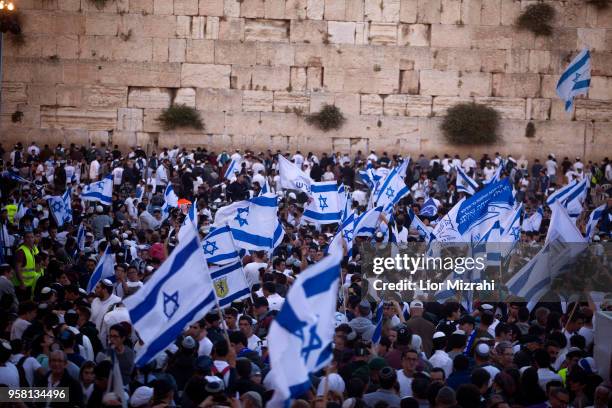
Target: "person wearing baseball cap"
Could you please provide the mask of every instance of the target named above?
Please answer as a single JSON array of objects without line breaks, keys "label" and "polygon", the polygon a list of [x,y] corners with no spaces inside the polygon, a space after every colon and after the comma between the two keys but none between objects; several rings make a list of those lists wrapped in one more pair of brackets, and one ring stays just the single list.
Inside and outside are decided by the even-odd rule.
[{"label": "person wearing baseball cap", "polygon": [[431,356],[432,352],[432,339],[435,332],[435,325],[423,317],[424,311],[424,305],[422,301],[418,300],[415,300],[410,303],[410,317],[405,324],[412,332],[412,333],[420,336],[422,340],[422,349],[426,356]]}]

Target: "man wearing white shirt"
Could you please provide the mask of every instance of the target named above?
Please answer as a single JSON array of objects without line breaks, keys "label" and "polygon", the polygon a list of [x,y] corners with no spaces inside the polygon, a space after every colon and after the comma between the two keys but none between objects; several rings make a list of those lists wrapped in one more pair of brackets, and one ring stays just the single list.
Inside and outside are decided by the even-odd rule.
[{"label": "man wearing white shirt", "polygon": [[412,397],[412,381],[416,372],[417,363],[419,359],[416,351],[412,349],[403,352],[401,363],[403,368],[397,371],[397,381],[399,385],[399,394],[400,398]]},{"label": "man wearing white shirt", "polygon": [[99,156],[90,163],[89,173],[90,181],[93,182],[98,181],[99,176],[100,168]]},{"label": "man wearing white shirt", "polygon": [[241,159],[242,157],[239,149],[236,149],[234,153],[230,156],[231,160],[237,161]]},{"label": "man wearing white shirt", "polygon": [[198,356],[210,356],[212,349],[213,345],[212,341],[208,338],[207,333],[205,320],[202,319],[197,321],[190,325],[185,334],[187,336],[191,336],[199,344],[198,351]]},{"label": "man wearing white shirt", "polygon": [[463,161],[462,166],[465,172],[469,174],[471,170],[476,168],[477,167],[477,163],[476,162],[471,156],[472,155],[468,155],[468,157]]},{"label": "man wearing white shirt", "polygon": [[535,351],[534,355],[535,365],[537,369],[538,382],[542,390],[546,391],[546,384],[551,381],[557,381],[561,382],[562,378],[556,373],[550,369],[551,361],[550,356],[547,351],[541,349]]},{"label": "man wearing white shirt", "polygon": [[156,187],[157,191],[164,191],[169,179],[168,178],[167,168],[168,164],[168,159],[164,159],[161,164],[157,167],[155,175]]},{"label": "man wearing white shirt", "polygon": [[122,182],[122,178],[124,170],[122,165],[117,165],[112,171],[113,182],[113,186],[117,186],[116,187],[120,186]]},{"label": "man wearing white shirt", "polygon": [[368,156],[367,159],[368,161],[377,162],[378,160],[378,158],[374,150],[372,150]]},{"label": "man wearing white shirt", "polygon": [[484,177],[486,181],[490,181],[492,179],[496,172],[496,169],[492,166],[490,161],[487,161],[485,168],[483,170]]},{"label": "man wearing white shirt", "polygon": [[[95,292],[96,298],[92,301],[91,308],[91,315],[90,319],[96,326],[99,332],[101,331],[103,320],[105,315],[114,304],[121,302],[121,298],[113,294],[112,295],[113,285],[108,279],[104,279],[98,283],[95,288]],[[103,339],[104,342],[107,339]]]},{"label": "man wearing white shirt", "polygon": [[548,156],[548,160],[545,163],[545,167],[551,183],[556,183],[556,175],[558,166],[554,156],[552,154]]},{"label": "man wearing white shirt", "polygon": [[304,162],[304,158],[300,151],[299,150],[293,155],[292,160],[299,168],[301,168]]},{"label": "man wearing white shirt", "polygon": [[30,146],[28,147],[27,151],[30,156],[35,157],[39,156],[40,154],[40,149],[36,144],[36,142],[32,142]]},{"label": "man wearing white shirt", "polygon": [[261,351],[261,339],[253,333],[253,321],[251,317],[247,315],[241,315],[238,321],[238,326],[240,331],[246,336],[248,343],[247,347],[251,350],[259,352]]},{"label": "man wearing white shirt", "polygon": [[429,360],[430,364],[435,368],[440,368],[444,370],[446,379],[452,373],[453,367],[453,361],[448,355],[445,350],[447,342],[446,336],[444,332],[435,332],[433,336],[433,353]]},{"label": "man wearing white shirt", "polygon": [[266,298],[268,302],[270,310],[274,310],[279,311],[284,303],[285,299],[276,292],[276,286],[274,282],[267,281],[269,282],[265,282],[262,286],[263,294]]},{"label": "man wearing white shirt", "polygon": [[584,165],[579,157],[576,157],[575,162],[573,165],[573,169],[577,172],[580,170],[583,170],[584,166]]},{"label": "man wearing white shirt", "polygon": [[265,255],[265,251],[255,251],[253,254],[253,261],[249,263],[243,267],[247,283],[249,284],[249,288],[252,288],[256,284],[260,283],[260,269],[267,269],[268,265],[266,261]]}]

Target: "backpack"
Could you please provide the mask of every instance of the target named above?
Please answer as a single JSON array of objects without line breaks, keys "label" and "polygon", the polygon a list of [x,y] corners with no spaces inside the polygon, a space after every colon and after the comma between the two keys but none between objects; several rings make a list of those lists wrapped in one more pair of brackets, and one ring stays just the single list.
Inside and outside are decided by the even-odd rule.
[{"label": "backpack", "polygon": [[220,371],[218,370],[214,364],[213,364],[211,368],[211,372],[213,376],[217,376],[218,377],[223,381],[224,381],[224,376],[230,371],[231,367],[228,365],[225,367]]},{"label": "backpack", "polygon": [[23,366],[28,356],[22,356],[16,365],[19,375],[19,386],[22,387],[30,387],[30,384],[28,383],[24,367]]}]

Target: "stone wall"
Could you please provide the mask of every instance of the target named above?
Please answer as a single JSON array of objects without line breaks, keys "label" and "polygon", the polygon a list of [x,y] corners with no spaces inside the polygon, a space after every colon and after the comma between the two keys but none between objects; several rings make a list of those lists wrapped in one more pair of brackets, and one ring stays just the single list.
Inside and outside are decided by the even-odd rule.
[{"label": "stone wall", "polygon": [[[513,22],[522,9],[535,1],[491,0],[109,0],[104,9],[97,9],[90,0],[19,0],[15,4],[21,10],[26,43],[18,47],[8,34],[5,39],[0,130],[3,142],[36,140],[42,143],[105,141],[122,145],[206,145],[213,149],[240,148],[355,152],[373,149],[404,153],[489,152],[500,150],[530,157],[550,152],[598,158],[612,154],[612,10],[599,11],[582,0],[550,1],[557,11],[554,35],[548,39],[514,29]],[[458,102],[472,100],[487,104],[502,113],[502,143],[484,149],[447,147],[438,127],[447,108]],[[554,91],[559,74],[577,51],[588,44],[593,54],[592,88],[588,98],[578,100],[575,114],[566,114]],[[182,103],[198,108],[205,123],[205,131],[163,132],[156,118],[170,103]],[[305,123],[304,115],[317,111],[325,103],[335,103],[348,118],[341,130],[324,133]],[[530,120],[536,125],[535,138],[525,138],[525,127]],[[22,122],[12,123],[13,112],[23,111]]]}]

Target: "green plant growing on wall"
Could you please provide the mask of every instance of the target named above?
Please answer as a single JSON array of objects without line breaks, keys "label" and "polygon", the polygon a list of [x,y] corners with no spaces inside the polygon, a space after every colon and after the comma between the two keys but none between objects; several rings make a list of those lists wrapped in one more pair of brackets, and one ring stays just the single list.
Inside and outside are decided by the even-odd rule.
[{"label": "green plant growing on wall", "polygon": [[306,120],[308,124],[315,126],[322,130],[326,132],[330,130],[335,130],[340,129],[346,120],[339,108],[334,105],[325,104],[320,111],[307,117]]},{"label": "green plant growing on wall", "polygon": [[527,6],[526,8],[519,16],[516,21],[516,25],[519,29],[528,30],[539,36],[550,36],[553,32],[552,21],[555,16],[555,9],[550,4],[544,3],[537,3]]},{"label": "green plant growing on wall", "polygon": [[173,105],[161,112],[157,120],[161,123],[163,129],[167,131],[182,127],[190,127],[200,131],[205,128],[199,113],[195,108],[184,105]]},{"label": "green plant growing on wall", "polygon": [[445,137],[450,143],[460,145],[484,145],[493,143],[498,139],[497,131],[499,124],[499,113],[494,109],[481,104],[467,102],[458,104],[448,109],[447,115],[442,122],[441,127]]},{"label": "green plant growing on wall", "polygon": [[592,5],[596,7],[597,9],[602,10],[606,9],[611,6],[612,0],[587,0],[587,3]]}]

